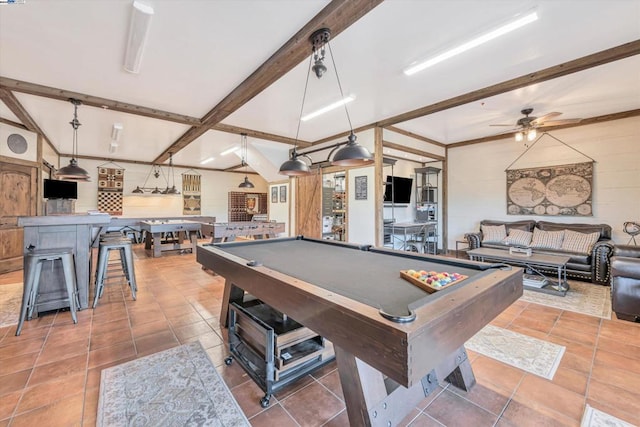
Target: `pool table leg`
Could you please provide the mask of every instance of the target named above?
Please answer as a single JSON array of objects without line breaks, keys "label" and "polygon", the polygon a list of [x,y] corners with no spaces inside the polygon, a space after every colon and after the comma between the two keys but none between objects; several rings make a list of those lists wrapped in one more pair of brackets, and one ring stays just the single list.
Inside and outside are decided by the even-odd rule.
[{"label": "pool table leg", "polygon": [[457,350],[432,371],[423,377],[421,381],[408,388],[402,386],[385,377],[377,370],[339,347],[334,345],[337,363],[349,419],[350,426],[396,426],[427,396],[438,388],[438,378],[445,378],[455,386],[467,391],[475,384],[475,378],[463,346]]},{"label": "pool table leg", "polygon": [[244,294],[244,290],[234,285],[230,280],[226,279],[223,292],[222,303],[220,315],[220,326],[225,328],[228,327],[228,320],[229,304],[233,302],[238,302],[243,300]]}]

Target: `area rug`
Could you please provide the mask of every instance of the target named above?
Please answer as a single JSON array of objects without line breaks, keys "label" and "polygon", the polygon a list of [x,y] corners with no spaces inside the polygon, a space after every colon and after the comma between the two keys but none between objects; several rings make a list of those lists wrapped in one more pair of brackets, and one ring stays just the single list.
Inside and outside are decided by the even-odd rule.
[{"label": "area rug", "polygon": [[4,327],[14,325],[18,323],[21,305],[23,288],[22,283],[14,283],[12,284],[0,285],[0,327]]},{"label": "area rug", "polygon": [[603,412],[596,409],[587,404],[584,412],[580,427],[635,427],[635,426],[617,418],[613,416]]},{"label": "area rug", "polygon": [[106,369],[102,371],[98,409],[97,426],[246,426],[250,425],[228,388],[215,369],[202,346],[199,342],[194,342]]},{"label": "area rug", "polygon": [[536,375],[551,380],[555,374],[565,351],[565,347],[488,324],[469,340],[465,343],[465,347],[473,351]]},{"label": "area rug", "polygon": [[575,281],[569,281],[570,289],[564,297],[557,296],[529,290],[525,290],[521,300],[570,311],[607,319],[611,319],[611,306],[610,287]]}]

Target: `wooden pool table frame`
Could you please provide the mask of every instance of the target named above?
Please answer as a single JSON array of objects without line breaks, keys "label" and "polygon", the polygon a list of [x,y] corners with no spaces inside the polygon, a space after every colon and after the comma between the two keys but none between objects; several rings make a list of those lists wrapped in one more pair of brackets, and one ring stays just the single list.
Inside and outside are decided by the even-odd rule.
[{"label": "wooden pool table frame", "polygon": [[[395,425],[444,379],[466,391],[476,383],[463,344],[522,295],[522,268],[495,268],[468,280],[441,297],[415,309],[416,319],[408,323],[398,323],[382,318],[378,309],[261,265],[252,266],[250,261],[224,251],[224,245],[199,245],[197,249],[197,262],[226,278],[220,320],[222,326],[227,324],[228,304],[241,299],[245,291],[334,343],[337,362],[349,418],[351,425]],[[415,254],[379,248],[360,247],[356,245],[297,237],[318,244],[328,244],[359,250],[367,250],[391,256],[420,257],[433,261],[450,260],[442,257]],[[270,239],[259,243],[274,242],[284,239]],[[472,261],[461,261],[469,265],[478,264]]]}]

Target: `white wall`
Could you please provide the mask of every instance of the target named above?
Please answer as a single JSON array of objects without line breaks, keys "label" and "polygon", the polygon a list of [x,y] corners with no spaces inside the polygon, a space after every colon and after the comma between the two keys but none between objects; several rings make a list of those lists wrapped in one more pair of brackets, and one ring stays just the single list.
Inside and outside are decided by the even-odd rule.
[{"label": "white wall", "polygon": [[[282,182],[278,183],[269,184],[268,194],[269,208],[269,221],[284,222],[285,224],[285,232],[277,237],[289,236],[290,232],[289,209],[291,198],[291,191],[289,182]],[[286,187],[286,202],[281,202],[280,195],[281,191],[280,187]],[[276,201],[274,204],[272,197],[272,192],[275,189],[276,196]]]},{"label": "white wall", "polygon": [[[347,186],[348,202],[347,200],[348,214],[347,220],[348,222],[348,242],[375,245],[375,195],[374,168],[369,166],[355,169],[350,169],[347,174],[348,179]],[[355,177],[365,176],[367,180],[367,196],[366,200],[356,200]]]},{"label": "white wall", "polygon": [[[0,155],[19,159],[28,161],[37,162],[37,134],[32,132],[9,125],[0,122]],[[26,150],[22,153],[16,153],[9,149],[8,142],[8,137],[13,134],[22,136],[26,143]]]},{"label": "white wall", "polygon": [[[131,192],[138,186],[142,186],[151,168],[149,165],[142,165],[118,161],[117,164],[125,169],[124,184],[123,216],[179,216],[183,213],[182,195],[170,196],[135,195]],[[228,192],[232,191],[261,192],[268,192],[268,186],[266,182],[257,175],[248,175],[255,188],[246,190],[238,188],[239,183],[243,181],[244,175],[237,173],[197,170],[202,175],[201,190],[202,216],[215,216],[218,222],[226,222],[228,218]],[[79,159],[79,166],[86,170],[91,175],[91,182],[83,183],[78,183],[78,199],[76,203],[76,212],[85,212],[89,210],[97,209],[97,167],[106,163],[102,161]],[[177,189],[182,192],[182,173],[187,170],[183,168],[175,168],[175,184]],[[147,182],[147,186],[165,188],[166,184],[162,177],[157,179],[151,176]],[[60,166],[66,166],[70,159],[62,157],[60,161]],[[110,163],[104,166],[117,167]],[[167,168],[163,166],[163,170],[167,173]]]},{"label": "white wall", "polygon": [[480,220],[487,219],[513,221],[523,219],[554,221],[566,223],[606,223],[612,227],[614,243],[627,244],[630,238],[622,232],[623,222],[631,220],[640,221],[640,117],[625,119],[555,131],[550,133],[570,148],[546,136],[541,139],[518,161],[511,168],[522,168],[565,164],[589,161],[587,157],[575,152],[572,148],[594,159],[593,202],[593,217],[529,216],[506,215],[506,168],[525,151],[524,144],[508,139],[450,149],[448,153],[448,208],[449,219],[448,248],[455,248],[455,240],[461,240],[465,232],[478,231]]}]

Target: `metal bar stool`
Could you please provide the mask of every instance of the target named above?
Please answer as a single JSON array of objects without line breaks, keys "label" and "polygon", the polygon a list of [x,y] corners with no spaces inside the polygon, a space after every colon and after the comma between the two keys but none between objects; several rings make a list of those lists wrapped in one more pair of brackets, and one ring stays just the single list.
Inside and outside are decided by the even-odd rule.
[{"label": "metal bar stool", "polygon": [[76,312],[79,305],[76,276],[75,271],[75,266],[72,248],[53,248],[49,249],[31,250],[24,255],[25,275],[25,280],[23,288],[23,295],[20,316],[16,332],[16,336],[20,335],[25,318],[31,319],[38,301],[40,276],[42,271],[42,264],[46,261],[54,262],[60,259],[62,266],[67,294],[67,298],[61,299],[64,301],[69,301],[69,307],[73,322],[77,324],[77,317]]},{"label": "metal bar stool", "polygon": [[130,288],[133,300],[136,300],[136,295],[137,287],[134,268],[132,250],[131,240],[121,237],[112,237],[102,238],[99,245],[98,258],[98,262],[96,270],[96,283],[94,300],[93,305],[94,309],[97,305],[98,299],[102,296],[104,289],[104,282],[107,275],[108,263],[110,251],[115,250],[119,250],[120,262],[121,266]]}]

